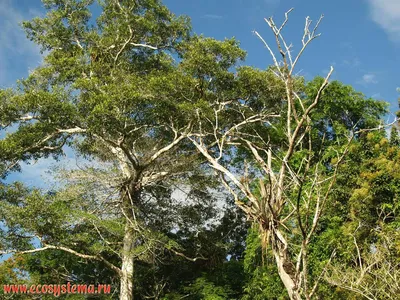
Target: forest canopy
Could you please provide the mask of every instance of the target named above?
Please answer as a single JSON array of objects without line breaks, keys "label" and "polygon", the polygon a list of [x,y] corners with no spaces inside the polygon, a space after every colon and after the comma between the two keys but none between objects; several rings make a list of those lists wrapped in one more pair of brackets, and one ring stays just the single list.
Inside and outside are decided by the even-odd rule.
[{"label": "forest canopy", "polygon": [[[306,17],[300,44],[296,52],[283,35],[283,29],[289,26],[292,9],[286,12],[282,24],[269,17],[265,22],[274,37],[270,40],[254,32],[272,58],[272,64],[263,70],[246,64],[246,53],[235,38],[220,40],[193,33],[189,17],[175,15],[160,0],[46,0],[42,0],[47,14],[22,23],[28,38],[42,49],[43,62],[12,88],[0,89],[0,281],[3,285],[84,284],[111,284],[111,293],[92,295],[93,299],[214,299],[395,299],[400,292],[400,221],[398,212],[400,203],[400,142],[398,121],[383,123],[389,111],[388,103],[367,97],[350,85],[331,79],[333,68],[323,77],[305,78],[296,71],[303,54],[319,35],[320,19],[313,23]],[[54,159],[55,168],[49,170],[58,184],[46,188],[36,188],[8,178],[14,173],[23,171],[20,165],[41,159]],[[53,299],[53,295],[23,295],[0,290],[1,297],[12,299]],[[67,167],[61,163],[66,152],[73,152],[79,163]],[[64,295],[60,299],[88,299],[83,295]],[[94,14],[94,6],[102,12]]]}]

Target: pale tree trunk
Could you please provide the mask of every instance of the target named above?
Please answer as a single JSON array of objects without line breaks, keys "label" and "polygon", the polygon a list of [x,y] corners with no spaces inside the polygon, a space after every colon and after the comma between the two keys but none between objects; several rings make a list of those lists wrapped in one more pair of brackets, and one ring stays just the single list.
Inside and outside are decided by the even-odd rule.
[{"label": "pale tree trunk", "polygon": [[297,276],[296,268],[290,255],[288,248],[288,244],[286,240],[282,234],[279,229],[276,228],[277,224],[272,225],[271,228],[261,228],[263,236],[269,236],[269,242],[274,257],[278,272],[278,274],[288,293],[290,300],[301,300],[299,276]]},{"label": "pale tree trunk", "polygon": [[293,266],[290,260],[286,256],[288,254],[283,252],[285,251],[273,250],[274,255],[277,267],[279,276],[286,289],[291,300],[300,300],[301,298],[299,293],[297,284],[294,277]]},{"label": "pale tree trunk", "polygon": [[125,226],[125,233],[123,241],[122,264],[121,270],[120,287],[120,295],[119,300],[133,300],[133,281],[134,263],[132,251],[134,238],[134,232],[128,221]]}]

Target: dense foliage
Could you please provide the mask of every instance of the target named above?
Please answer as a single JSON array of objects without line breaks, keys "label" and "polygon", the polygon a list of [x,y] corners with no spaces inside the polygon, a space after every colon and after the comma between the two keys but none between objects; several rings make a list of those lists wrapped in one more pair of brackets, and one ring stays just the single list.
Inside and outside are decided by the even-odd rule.
[{"label": "dense foliage", "polygon": [[[296,286],[296,295],[318,299],[394,299],[400,292],[400,222],[398,213],[400,200],[400,140],[397,123],[387,132],[380,122],[387,111],[387,104],[367,97],[337,80],[325,85],[324,78],[317,77],[309,81],[300,76],[288,75],[289,68],[272,66],[264,70],[242,65],[247,55],[234,38],[221,41],[192,34],[188,17],[176,17],[158,0],[77,0],[42,0],[48,15],[22,23],[28,37],[43,49],[44,62],[13,89],[0,90],[0,255],[5,255],[0,265],[0,283],[7,284],[83,283],[90,284],[112,284],[112,295],[95,295],[92,299],[245,299],[298,299],[282,280],[301,266],[302,286]],[[71,168],[58,167],[51,171],[58,184],[42,190],[7,180],[10,173],[21,171],[21,163],[47,158],[61,159],[66,150],[73,151],[83,163]],[[285,189],[279,213],[271,223],[281,227],[289,246],[282,251],[287,265],[279,266],[279,252],[264,216],[254,213],[254,206],[261,205],[273,189],[262,169],[276,175],[283,160],[294,180],[281,179]],[[237,193],[224,176],[245,174],[231,180],[243,191]],[[61,299],[87,299],[80,295],[63,295]],[[297,263],[295,252],[300,250],[305,259]],[[287,142],[296,130],[302,138]],[[93,7],[102,11],[97,18],[92,16]],[[26,299],[20,295],[6,295],[13,299]],[[53,299],[43,294],[40,299]],[[310,213],[315,206],[317,215]]]}]

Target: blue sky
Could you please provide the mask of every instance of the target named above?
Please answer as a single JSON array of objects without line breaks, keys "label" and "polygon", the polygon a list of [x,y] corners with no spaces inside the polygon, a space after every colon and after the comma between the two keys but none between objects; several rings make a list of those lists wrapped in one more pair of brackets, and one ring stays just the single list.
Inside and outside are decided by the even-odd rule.
[{"label": "blue sky", "polygon": [[397,102],[398,94],[396,89],[400,84],[398,75],[400,64],[400,0],[340,0],[330,1],[310,0],[306,1],[294,0],[204,0],[200,1],[178,0],[166,0],[165,2],[176,14],[188,14],[192,19],[194,31],[200,33],[220,39],[234,36],[240,41],[243,48],[248,51],[247,64],[264,68],[272,62],[265,48],[251,31],[256,30],[268,41],[273,41],[270,31],[264,20],[265,17],[274,16],[276,22],[283,20],[284,14],[290,8],[295,7],[285,32],[288,42],[292,42],[296,51],[300,46],[305,17],[307,16],[316,21],[320,15],[325,14],[320,27],[321,37],[312,44],[305,54],[298,69],[307,78],[311,78],[316,75],[325,75],[331,64],[336,69],[333,78],[350,84],[367,95],[390,102],[392,111],[397,110]]},{"label": "blue sky", "polygon": [[[300,47],[305,17],[307,16],[316,21],[321,14],[325,15],[320,27],[321,37],[313,42],[305,54],[297,70],[309,80],[316,75],[325,75],[331,64],[336,69],[333,78],[351,85],[368,96],[385,100],[391,103],[391,110],[396,112],[398,93],[395,89],[400,86],[399,78],[400,56],[400,0],[338,0],[332,1],[310,0],[167,0],[163,1],[175,14],[185,14],[191,17],[194,32],[219,39],[235,36],[241,43],[242,48],[248,51],[248,57],[246,63],[263,69],[272,63],[267,51],[252,31],[256,30],[268,41],[272,44],[273,40],[268,27],[263,18],[273,15],[277,23],[283,20],[284,12],[294,6],[289,23],[284,33],[288,42],[294,44],[294,51]],[[0,0],[0,88],[12,86],[18,78],[26,77],[29,71],[39,64],[42,60],[38,47],[27,40],[18,23],[44,13],[40,0]],[[49,161],[43,161],[24,169],[25,180],[35,180],[37,174],[48,167]]]},{"label": "blue sky", "polygon": [[[320,28],[322,36],[312,44],[304,56],[298,69],[307,79],[317,75],[324,75],[332,64],[335,68],[334,78],[350,84],[367,95],[390,102],[393,110],[397,110],[397,88],[400,84],[397,73],[400,62],[400,0],[341,0],[331,1],[309,0],[187,0],[165,0],[164,2],[175,14],[186,14],[192,18],[194,32],[221,39],[234,36],[240,41],[243,48],[249,52],[246,63],[258,67],[263,68],[272,63],[268,53],[252,31],[256,30],[268,41],[274,41],[263,18],[273,15],[277,22],[282,20],[284,12],[293,7],[295,8],[285,32],[288,41],[294,44],[295,50],[299,48],[305,16],[307,16],[316,21],[321,14],[325,16]],[[40,63],[41,57],[38,48],[26,39],[18,23],[25,19],[29,19],[44,12],[40,0],[0,0],[0,87],[10,86],[19,78],[26,76],[28,72]]]}]

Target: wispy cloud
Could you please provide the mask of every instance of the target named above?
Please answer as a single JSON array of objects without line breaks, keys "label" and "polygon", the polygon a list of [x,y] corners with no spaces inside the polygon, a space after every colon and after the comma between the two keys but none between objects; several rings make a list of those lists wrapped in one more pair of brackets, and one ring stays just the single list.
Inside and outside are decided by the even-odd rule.
[{"label": "wispy cloud", "polygon": [[342,65],[350,67],[357,67],[361,65],[361,62],[358,57],[354,57],[351,59],[347,59],[342,61]]},{"label": "wispy cloud", "polygon": [[378,83],[378,81],[375,74],[369,73],[367,73],[363,75],[361,80],[358,81],[358,83],[363,85],[376,84]]},{"label": "wispy cloud", "polygon": [[376,93],[370,96],[375,99],[382,98],[382,95],[380,93]]},{"label": "wispy cloud", "polygon": [[361,62],[356,51],[355,50],[352,42],[348,41],[343,41],[339,43],[339,47],[341,50],[341,56],[343,53],[343,60],[342,58],[339,64],[341,67],[350,68],[358,68],[361,64]]},{"label": "wispy cloud", "polygon": [[223,16],[214,14],[206,14],[202,16],[203,18],[210,19],[219,20],[223,19]]},{"label": "wispy cloud", "polygon": [[367,0],[369,4],[370,13],[372,20],[376,23],[383,29],[384,29],[391,39],[395,41],[400,41],[400,0]]},{"label": "wispy cloud", "polygon": [[346,41],[342,41],[342,43],[341,41],[339,45],[340,47],[341,48],[351,50],[353,49],[353,44],[350,42]]},{"label": "wispy cloud", "polygon": [[21,70],[25,69],[27,74],[29,69],[36,67],[42,60],[39,50],[40,48],[27,39],[25,33],[19,25],[23,20],[31,18],[33,11],[25,16],[14,7],[15,1],[7,0],[0,0],[0,60],[1,64],[0,71],[0,87],[9,85],[22,75],[17,73],[16,69]]},{"label": "wispy cloud", "polygon": [[37,161],[32,161],[28,163],[21,163],[21,173],[15,173],[12,179],[16,181],[22,181],[26,185],[30,187],[44,188],[52,184],[53,180],[52,176],[49,172],[54,165],[54,160],[50,158],[45,159],[41,159]]},{"label": "wispy cloud", "polygon": [[49,189],[60,187],[66,183],[59,180],[60,170],[65,170],[69,171],[73,170],[91,168],[89,167],[98,168],[110,168],[110,166],[95,160],[88,160],[79,155],[72,149],[68,147],[64,147],[64,156],[60,157],[57,162],[52,158],[42,158],[38,160],[29,160],[31,161],[21,163],[21,172],[12,173],[8,179],[10,182],[15,181],[22,181],[27,186],[36,188]]}]

